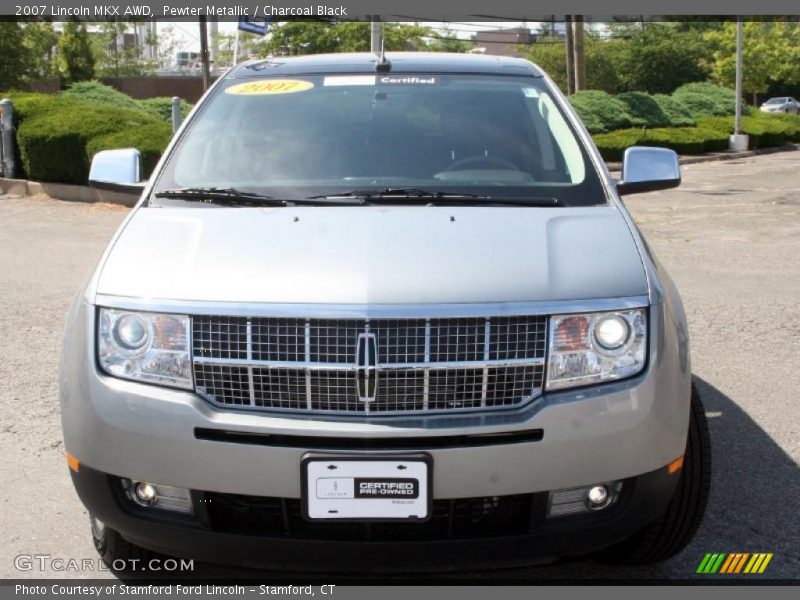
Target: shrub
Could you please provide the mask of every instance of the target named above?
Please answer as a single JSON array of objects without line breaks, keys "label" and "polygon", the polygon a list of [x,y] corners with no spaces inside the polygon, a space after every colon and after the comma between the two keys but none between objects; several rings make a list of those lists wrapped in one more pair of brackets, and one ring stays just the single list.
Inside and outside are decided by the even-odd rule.
[{"label": "shrub", "polygon": [[680,101],[688,110],[693,119],[697,119],[702,117],[722,114],[723,115],[730,114],[724,110],[720,111],[715,102],[710,98],[701,94],[687,93],[679,96],[673,96],[676,100]]},{"label": "shrub", "polygon": [[[780,146],[789,141],[800,141],[800,118],[793,115],[765,115],[763,116],[745,116],[742,120],[742,131],[750,137],[750,147],[754,149],[760,148]],[[734,131],[734,119],[730,117],[706,117],[698,121],[699,126],[717,130],[727,136]]]},{"label": "shrub", "polygon": [[672,125],[670,120],[654,97],[644,92],[626,92],[615,96],[615,98],[625,104],[628,111],[634,118],[639,119],[648,127],[660,127]]},{"label": "shrub", "polygon": [[[91,156],[87,148],[92,139],[126,131],[130,137],[138,131],[153,133],[153,123],[168,129],[168,125],[139,110],[132,110],[106,105],[91,101],[77,101],[61,95],[29,99],[24,105],[17,133],[20,162],[28,178],[39,181],[83,184],[87,182],[90,160]],[[117,139],[119,146],[134,146],[129,140]],[[133,141],[138,142],[147,138],[141,137]]]},{"label": "shrub", "polygon": [[[88,81],[73,84],[68,90],[61,93],[65,96],[74,99],[99,103],[104,105],[133,110],[140,110],[154,117],[167,121],[171,121],[171,113],[172,109],[170,97],[159,97],[137,100],[111,87],[96,81]],[[193,105],[181,99],[181,111],[182,119],[187,116]]]},{"label": "shrub", "polygon": [[727,146],[729,135],[716,129],[705,127],[682,127],[680,128],[658,128],[645,130],[633,129],[625,129],[605,134],[601,134],[593,136],[599,151],[606,161],[618,161],[622,160],[625,149],[633,145],[653,146],[674,149],[678,154],[687,155],[692,155],[724,150]]},{"label": "shrub", "polygon": [[[54,96],[46,94],[27,92],[2,93],[2,97],[8,97],[12,99],[16,123],[17,124],[27,117],[46,111],[52,110],[54,103]],[[64,101],[69,102],[69,98]]]},{"label": "shrub", "polygon": [[695,125],[695,121],[689,111],[683,103],[676,99],[666,94],[656,94],[652,97],[658,104],[662,111],[666,116],[671,126],[676,127],[690,127]]},{"label": "shrub", "polygon": [[142,158],[142,172],[145,177],[149,177],[161,156],[164,149],[170,140],[172,135],[171,126],[165,122],[157,121],[138,127],[134,127],[95,137],[89,141],[86,147],[86,153],[90,160],[98,152],[104,150],[131,147],[139,150]]},{"label": "shrub", "polygon": [[594,141],[600,153],[604,160],[617,162],[622,160],[624,152],[628,147],[640,144],[643,137],[643,132],[639,129],[622,129],[612,132],[593,135]]},{"label": "shrub", "polygon": [[[706,116],[725,116],[735,114],[735,92],[728,88],[710,83],[689,83],[678,88],[673,94],[673,98],[681,102],[689,111],[691,115],[695,119]],[[744,113],[749,114],[749,107],[743,107]]]},{"label": "shrub", "polygon": [[800,116],[787,114],[765,114],[755,110],[750,117],[743,118],[743,123],[762,124],[771,127],[780,126],[785,134],[787,141],[794,142],[800,142]]},{"label": "shrub", "polygon": [[683,128],[668,128],[648,130],[647,134],[642,143],[646,145],[669,148],[682,155],[695,155],[723,150],[727,147],[728,139],[727,135],[716,130],[693,127],[685,127]]},{"label": "shrub", "polygon": [[645,121],[630,114],[625,103],[604,92],[596,90],[588,90],[575,93],[568,98],[589,131],[593,133],[606,132],[621,128],[645,125]]},{"label": "shrub", "polygon": [[103,84],[97,81],[87,81],[74,84],[61,94],[76,99],[94,102],[116,107],[137,110],[141,109],[139,103],[129,96],[109,86]]},{"label": "shrub", "polygon": [[[171,122],[172,116],[172,99],[169,97],[156,97],[137,101],[139,106],[148,113],[167,122]],[[185,119],[193,105],[182,99],[180,103],[181,109],[181,120]]]}]

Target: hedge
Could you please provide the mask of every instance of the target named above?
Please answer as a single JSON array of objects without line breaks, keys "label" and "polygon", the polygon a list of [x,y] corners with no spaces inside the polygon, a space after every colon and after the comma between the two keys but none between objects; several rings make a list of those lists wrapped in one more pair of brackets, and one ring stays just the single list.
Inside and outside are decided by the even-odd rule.
[{"label": "hedge", "polygon": [[90,162],[94,151],[108,146],[113,141],[116,147],[145,146],[146,155],[145,166],[151,169],[154,164],[154,152],[162,150],[172,133],[168,124],[140,110],[133,110],[106,105],[92,101],[81,101],[61,95],[32,98],[11,98],[21,109],[17,137],[20,161],[27,178],[39,181],[83,184],[87,182]]},{"label": "hedge", "polygon": [[145,177],[149,177],[161,156],[164,149],[171,139],[172,133],[171,126],[163,122],[155,122],[139,127],[125,129],[91,139],[87,145],[87,155],[92,156],[100,151],[104,150],[133,147],[139,150],[142,158],[142,172]]},{"label": "hedge", "polygon": [[650,127],[674,126],[658,102],[651,95],[644,92],[627,92],[616,95],[615,98],[623,103],[626,107],[629,114],[641,121],[643,125]]},{"label": "hedge", "polygon": [[[590,90],[574,93],[569,99],[575,109],[591,133],[604,133],[620,129],[645,126],[650,128],[665,127],[692,127],[695,123],[696,119],[709,116],[728,116],[733,114],[735,109],[735,91],[712,83],[692,83],[683,85],[674,92],[672,96],[662,95],[652,95],[642,92],[626,92],[613,97],[601,91]],[[745,106],[743,110],[746,115],[750,114],[750,108]]]},{"label": "hedge", "polygon": [[680,128],[660,128],[644,130],[638,129],[628,129],[592,136],[601,154],[606,161],[621,161],[625,150],[631,146],[638,145],[670,148],[683,155],[695,155],[710,152],[722,151],[727,148],[728,140],[728,133],[711,128],[699,127],[682,127]]},{"label": "hedge", "polygon": [[593,133],[605,132],[617,129],[646,125],[645,121],[630,114],[625,103],[602,91],[594,90],[579,91],[570,96],[569,100],[589,131]]},{"label": "hedge", "polygon": [[696,124],[691,114],[684,104],[671,96],[664,94],[655,94],[652,97],[667,117],[671,126],[676,127],[691,127]]},{"label": "hedge", "polygon": [[[760,148],[780,146],[788,142],[800,142],[800,118],[794,115],[760,115],[758,116],[743,116],[742,121],[742,131],[750,137],[750,148],[756,149]],[[734,119],[730,117],[706,117],[698,120],[698,125],[723,131],[728,135],[734,132]]]},{"label": "hedge", "polygon": [[97,81],[86,81],[72,84],[69,88],[61,93],[65,96],[81,100],[89,101],[119,108],[126,108],[132,110],[141,110],[142,108],[138,101],[112,87],[103,84]]},{"label": "hedge", "polygon": [[[635,145],[644,145],[670,148],[683,155],[690,155],[725,151],[728,147],[728,139],[734,128],[734,118],[721,116],[699,118],[696,127],[641,129],[624,129],[592,136],[603,158],[608,161],[621,161],[626,148]],[[800,117],[792,115],[743,116],[742,123],[743,133],[750,135],[750,148],[760,148],[780,146],[788,142],[800,142]]]},{"label": "hedge", "polygon": [[684,128],[669,128],[648,130],[644,142],[651,146],[670,148],[683,155],[695,155],[712,152],[720,152],[726,150],[728,146],[728,133],[711,128],[697,127],[686,127]]},{"label": "hedge", "polygon": [[[172,116],[172,99],[169,97],[155,97],[138,101],[139,106],[144,110],[150,114],[165,121],[171,122]],[[181,109],[181,120],[185,119],[193,105],[182,99],[180,103]]]},{"label": "hedge", "polygon": [[[137,100],[111,87],[96,81],[76,83],[61,94],[66,97],[98,103],[119,108],[126,108],[132,110],[140,110],[151,116],[170,122],[172,118],[172,97],[159,97]],[[181,118],[185,119],[193,105],[181,99]]]},{"label": "hedge", "polygon": [[637,145],[643,145],[644,132],[640,129],[623,129],[611,132],[592,135],[593,139],[603,159],[607,161],[621,161],[625,150],[629,147]]},{"label": "hedge", "polygon": [[[707,116],[722,116],[733,115],[735,111],[735,94],[734,90],[710,83],[688,83],[678,88],[672,93],[673,98],[681,102],[695,119]],[[751,113],[748,106],[743,108],[745,114]]]}]

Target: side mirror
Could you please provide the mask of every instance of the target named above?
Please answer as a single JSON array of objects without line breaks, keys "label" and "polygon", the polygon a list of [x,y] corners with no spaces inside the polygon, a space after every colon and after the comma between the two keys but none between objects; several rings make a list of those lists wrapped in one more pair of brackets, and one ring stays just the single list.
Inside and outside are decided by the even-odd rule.
[{"label": "side mirror", "polygon": [[89,183],[93,188],[132,194],[140,194],[145,184],[141,180],[141,156],[138,150],[132,148],[101,151],[94,155],[91,164],[89,176]]},{"label": "side mirror", "polygon": [[627,149],[624,154],[622,169],[622,178],[617,184],[617,191],[621,195],[661,190],[676,187],[681,184],[681,177],[678,156],[673,150],[654,147],[635,146]]}]

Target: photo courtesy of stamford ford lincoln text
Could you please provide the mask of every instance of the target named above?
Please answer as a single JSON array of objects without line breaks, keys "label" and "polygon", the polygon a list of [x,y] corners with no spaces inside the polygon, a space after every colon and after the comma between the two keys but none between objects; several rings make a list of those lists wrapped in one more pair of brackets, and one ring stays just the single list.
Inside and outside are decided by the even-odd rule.
[{"label": "photo courtesy of stamford ford lincoln text", "polygon": [[800,10],[783,0],[719,4],[689,2],[466,0],[435,5],[417,0],[364,0],[326,5],[245,0],[90,3],[85,0],[0,5],[0,342],[0,598],[231,597],[477,597],[529,598],[589,593],[616,599],[677,593],[745,600],[755,593],[789,597],[800,580]]}]

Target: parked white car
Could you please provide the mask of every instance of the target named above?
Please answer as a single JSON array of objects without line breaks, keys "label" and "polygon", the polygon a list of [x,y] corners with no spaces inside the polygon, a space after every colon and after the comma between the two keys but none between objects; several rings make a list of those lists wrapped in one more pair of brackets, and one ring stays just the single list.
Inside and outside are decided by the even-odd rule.
[{"label": "parked white car", "polygon": [[787,113],[796,114],[800,113],[800,103],[795,99],[791,97],[777,97],[775,98],[771,98],[761,105],[760,110],[766,113]]}]

